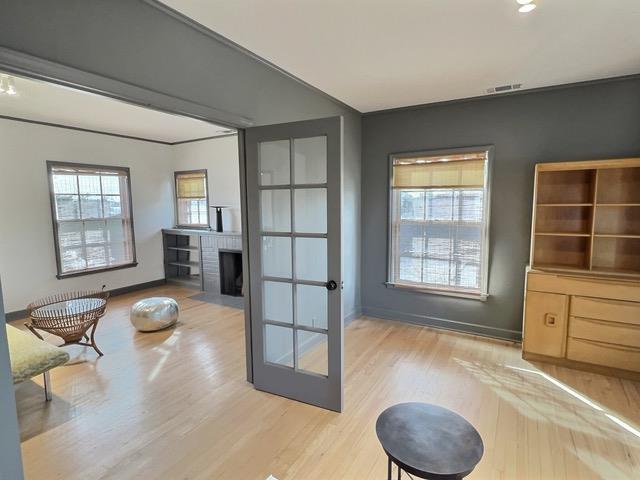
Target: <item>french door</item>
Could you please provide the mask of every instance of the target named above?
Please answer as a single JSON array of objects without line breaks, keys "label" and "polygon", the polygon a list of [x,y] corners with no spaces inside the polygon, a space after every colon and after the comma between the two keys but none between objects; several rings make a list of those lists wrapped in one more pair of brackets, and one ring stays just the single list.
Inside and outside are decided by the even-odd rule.
[{"label": "french door", "polygon": [[341,199],[342,121],[341,116],[315,120],[248,128],[245,132],[245,141],[251,313],[251,341],[254,385],[257,389],[336,411],[341,411],[343,399],[343,329],[341,299]]}]

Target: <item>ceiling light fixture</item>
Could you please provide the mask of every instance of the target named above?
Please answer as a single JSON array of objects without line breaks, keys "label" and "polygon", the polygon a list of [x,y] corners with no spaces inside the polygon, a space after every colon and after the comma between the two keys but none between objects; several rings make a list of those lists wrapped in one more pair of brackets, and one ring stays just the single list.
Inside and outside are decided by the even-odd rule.
[{"label": "ceiling light fixture", "polygon": [[526,5],[532,2],[534,0],[516,0],[518,4],[522,5]]},{"label": "ceiling light fixture", "polygon": [[536,4],[534,3],[528,3],[523,5],[517,10],[521,13],[528,13],[532,11],[536,8]]},{"label": "ceiling light fixture", "polygon": [[8,76],[4,76],[0,77],[0,94],[4,94],[13,96],[18,94],[13,77]]},{"label": "ceiling light fixture", "polygon": [[16,95],[17,93],[15,86],[14,80],[12,77],[8,77],[8,87],[6,91],[7,94],[10,95]]}]

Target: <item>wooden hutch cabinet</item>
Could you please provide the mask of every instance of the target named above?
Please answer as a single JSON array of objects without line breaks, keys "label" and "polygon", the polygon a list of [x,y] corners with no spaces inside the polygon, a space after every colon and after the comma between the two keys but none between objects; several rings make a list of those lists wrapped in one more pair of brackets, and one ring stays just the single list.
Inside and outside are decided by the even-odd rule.
[{"label": "wooden hutch cabinet", "polygon": [[530,360],[546,361],[599,372],[640,379],[640,158],[625,159],[538,164],[536,168],[530,266],[527,270],[524,317],[523,357]]}]

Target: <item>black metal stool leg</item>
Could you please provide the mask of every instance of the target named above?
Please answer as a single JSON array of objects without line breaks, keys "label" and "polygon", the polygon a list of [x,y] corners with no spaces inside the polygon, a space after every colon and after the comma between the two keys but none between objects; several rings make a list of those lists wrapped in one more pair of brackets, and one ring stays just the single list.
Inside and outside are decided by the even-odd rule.
[{"label": "black metal stool leg", "polygon": [[392,480],[391,478],[392,470],[392,466],[391,459],[392,458],[388,457],[388,471],[387,480]]},{"label": "black metal stool leg", "polygon": [[398,470],[397,480],[401,480],[401,473],[402,471],[399,465],[396,465]]}]

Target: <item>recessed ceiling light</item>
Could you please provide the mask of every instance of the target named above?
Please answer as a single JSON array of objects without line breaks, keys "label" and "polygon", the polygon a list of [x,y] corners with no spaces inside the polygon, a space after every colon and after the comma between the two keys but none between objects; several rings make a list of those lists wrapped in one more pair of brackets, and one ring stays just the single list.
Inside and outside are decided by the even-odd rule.
[{"label": "recessed ceiling light", "polygon": [[526,5],[532,2],[534,0],[515,0],[521,5]]},{"label": "recessed ceiling light", "polygon": [[536,8],[536,4],[534,3],[528,3],[523,5],[519,8],[519,12],[522,13],[528,13],[532,11]]}]

